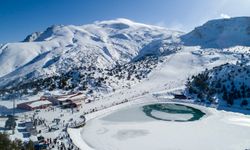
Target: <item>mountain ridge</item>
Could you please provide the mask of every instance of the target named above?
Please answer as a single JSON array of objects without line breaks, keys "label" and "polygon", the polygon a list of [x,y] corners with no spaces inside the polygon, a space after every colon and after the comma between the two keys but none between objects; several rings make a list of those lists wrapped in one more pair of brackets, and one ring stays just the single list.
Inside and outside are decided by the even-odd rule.
[{"label": "mountain ridge", "polygon": [[[48,28],[43,33],[36,32],[28,36],[23,42],[15,43],[7,43],[1,48],[0,59],[0,67],[5,68],[0,71],[0,85],[8,84],[6,82],[12,81],[24,76],[29,76],[32,74],[39,74],[35,76],[40,76],[44,75],[49,76],[55,75],[59,73],[66,72],[73,68],[84,67],[81,65],[93,65],[102,68],[111,68],[118,64],[124,64],[132,61],[135,57],[139,58],[145,55],[151,55],[156,53],[146,48],[149,44],[158,47],[153,49],[157,51],[157,56],[169,50],[169,44],[176,40],[176,43],[179,43],[177,37],[183,33],[176,31],[170,31],[161,27],[152,26],[134,22],[126,19],[118,19],[116,20],[102,21],[80,26],[68,25],[70,26],[58,25],[54,25]],[[162,45],[158,46],[159,41]]]},{"label": "mountain ridge", "polygon": [[182,39],[184,43],[184,45],[191,46],[199,45],[203,48],[227,48],[235,46],[245,46],[249,47],[250,45],[250,17],[234,17],[236,18],[221,19],[211,20],[207,22],[201,26],[197,27],[192,31],[182,36]]},{"label": "mountain ridge", "polygon": [[[237,55],[249,54],[250,48],[243,43],[235,44],[228,48],[227,46],[214,44],[217,40],[217,35],[221,41],[220,32],[214,36],[209,34],[215,29],[222,24],[228,26],[233,22],[238,25],[240,20],[249,20],[249,17],[225,19],[210,21],[186,34],[182,32],[170,30],[160,27],[138,23],[125,19],[120,19],[105,21],[99,21],[89,24],[80,26],[68,25],[54,25],[48,28],[43,32],[35,32],[28,36],[23,42],[15,43],[7,43],[0,48],[0,67],[4,68],[0,73],[0,88],[4,88],[23,87],[32,86],[31,83],[37,84],[36,80],[44,83],[43,87],[48,87],[47,84],[53,83],[64,84],[66,77],[67,84],[66,88],[72,90],[75,88],[83,88],[74,85],[78,83],[82,84],[92,90],[96,84],[103,86],[107,89],[114,90],[118,87],[121,79],[124,87],[130,87],[131,84],[137,83],[148,76],[161,61],[171,57],[178,53],[193,57],[200,61],[200,65],[204,65],[203,62],[207,62],[213,64],[221,64],[221,58],[225,59],[223,55],[227,56],[233,59],[241,59]],[[200,39],[197,39],[197,30],[203,34],[210,35]],[[222,32],[233,32],[228,35],[233,35],[237,32],[227,27]],[[240,21],[240,23],[244,23],[244,30],[250,25],[248,21]],[[113,74],[115,80],[106,80],[110,74]],[[55,89],[58,85],[54,85],[51,89]],[[76,81],[75,76],[81,75]],[[124,75],[120,73],[124,69]],[[96,74],[94,70],[100,70]],[[84,81],[80,83],[79,79]],[[187,53],[185,49],[189,49]],[[134,81],[126,81],[130,79]],[[211,36],[214,41],[211,41]],[[169,70],[170,74],[173,71]],[[176,68],[174,66],[169,68]],[[55,82],[54,80],[60,80]]]}]

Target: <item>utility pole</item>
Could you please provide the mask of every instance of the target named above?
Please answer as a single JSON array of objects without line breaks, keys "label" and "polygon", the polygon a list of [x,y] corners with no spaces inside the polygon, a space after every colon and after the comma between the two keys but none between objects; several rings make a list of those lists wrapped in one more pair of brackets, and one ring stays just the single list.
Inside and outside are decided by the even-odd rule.
[{"label": "utility pole", "polygon": [[13,118],[15,115],[15,96],[13,99]]},{"label": "utility pole", "polygon": [[[14,126],[15,122],[15,95],[13,98],[13,124]],[[15,127],[13,126],[12,129],[12,134],[15,134]]]}]

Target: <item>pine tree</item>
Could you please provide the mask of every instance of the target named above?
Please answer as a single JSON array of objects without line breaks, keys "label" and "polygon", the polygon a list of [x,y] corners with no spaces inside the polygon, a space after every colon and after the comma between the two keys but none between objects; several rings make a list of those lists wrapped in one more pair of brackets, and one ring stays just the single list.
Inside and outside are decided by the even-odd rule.
[{"label": "pine tree", "polygon": [[247,100],[243,100],[241,103],[241,107],[246,106],[248,105],[248,101]]}]

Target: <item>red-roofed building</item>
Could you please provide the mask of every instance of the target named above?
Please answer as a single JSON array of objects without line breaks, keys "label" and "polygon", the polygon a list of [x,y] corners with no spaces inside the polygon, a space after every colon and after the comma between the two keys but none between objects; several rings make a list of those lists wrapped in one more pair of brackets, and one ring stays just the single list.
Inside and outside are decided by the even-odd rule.
[{"label": "red-roofed building", "polygon": [[26,102],[18,104],[17,103],[17,108],[22,109],[29,110],[44,109],[50,106],[52,106],[52,103],[50,101],[46,100],[36,100],[34,101]]}]

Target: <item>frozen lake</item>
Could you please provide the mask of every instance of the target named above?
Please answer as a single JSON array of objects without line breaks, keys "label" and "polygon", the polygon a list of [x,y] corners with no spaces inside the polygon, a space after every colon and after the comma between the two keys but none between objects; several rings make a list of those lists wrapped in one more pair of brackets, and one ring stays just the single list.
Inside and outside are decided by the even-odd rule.
[{"label": "frozen lake", "polygon": [[244,150],[250,148],[250,118],[241,114],[231,113],[194,105],[187,105],[168,103],[158,103],[154,104],[141,104],[132,106],[100,116],[87,122],[86,126],[80,130],[81,139],[90,147],[96,150],[174,150],[201,150],[199,149],[208,150]]},{"label": "frozen lake", "polygon": [[159,104],[154,104],[140,105],[123,109],[114,113],[112,113],[102,118],[101,119],[105,121],[118,122],[143,122],[160,120],[163,121],[175,121],[180,122],[193,121],[198,120],[205,115],[205,113],[199,110],[192,107],[187,106],[179,104],[167,103],[157,103]]}]

